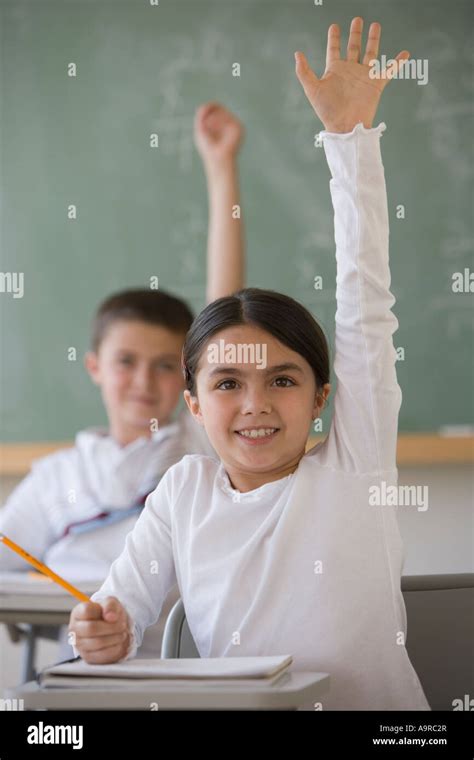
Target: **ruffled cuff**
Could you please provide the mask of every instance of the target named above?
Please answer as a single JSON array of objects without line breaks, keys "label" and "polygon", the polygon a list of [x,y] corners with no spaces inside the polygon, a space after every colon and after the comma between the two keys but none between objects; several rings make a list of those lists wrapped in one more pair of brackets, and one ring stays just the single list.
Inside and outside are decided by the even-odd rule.
[{"label": "ruffled cuff", "polygon": [[130,643],[127,652],[124,657],[116,662],[123,662],[127,660],[131,659],[135,657],[137,652],[139,639],[137,627],[131,621],[129,616],[129,621]]},{"label": "ruffled cuff", "polygon": [[369,128],[365,128],[361,121],[355,125],[355,126],[351,132],[345,133],[339,133],[322,130],[319,134],[323,139],[323,140],[328,138],[333,139],[338,139],[347,140],[357,134],[370,134],[377,133],[379,138],[386,128],[385,122],[381,122],[375,127]]},{"label": "ruffled cuff", "polygon": [[[347,187],[349,193],[356,193],[355,189],[358,185],[366,183],[382,182],[384,174],[381,153],[381,136],[386,127],[384,121],[374,128],[365,128],[360,121],[350,133],[340,133],[322,132],[322,142],[328,164],[333,180]],[[381,184],[381,190],[385,191]]]}]

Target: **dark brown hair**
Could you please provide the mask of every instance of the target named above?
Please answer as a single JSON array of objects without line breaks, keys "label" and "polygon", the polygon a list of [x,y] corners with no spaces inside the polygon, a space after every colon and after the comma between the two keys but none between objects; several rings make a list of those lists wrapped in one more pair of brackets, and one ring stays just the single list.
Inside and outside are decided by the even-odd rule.
[{"label": "dark brown hair", "polygon": [[245,288],[232,295],[218,299],[208,305],[195,319],[186,337],[182,353],[182,366],[186,387],[192,395],[196,396],[196,378],[199,360],[207,343],[212,336],[223,329],[238,325],[249,324],[254,325],[268,332],[283,344],[302,356],[312,368],[318,391],[330,380],[330,364],[328,343],[322,329],[307,309],[289,296],[270,290],[255,288]]},{"label": "dark brown hair", "polygon": [[144,289],[130,289],[113,294],[101,303],[95,315],[92,326],[92,349],[97,352],[110,326],[117,321],[138,321],[165,327],[173,332],[185,334],[191,325],[193,318],[193,314],[186,304],[178,298],[163,291]]}]

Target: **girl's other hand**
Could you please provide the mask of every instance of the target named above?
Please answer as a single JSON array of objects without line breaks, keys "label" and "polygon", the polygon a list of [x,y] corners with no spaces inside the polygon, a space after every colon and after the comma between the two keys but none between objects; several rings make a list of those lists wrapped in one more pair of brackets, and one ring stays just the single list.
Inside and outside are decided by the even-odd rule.
[{"label": "girl's other hand", "polygon": [[106,664],[116,662],[121,659],[127,654],[130,643],[130,634],[128,613],[116,597],[108,597],[100,603],[92,602],[83,602],[75,606],[71,613],[68,631],[74,634],[74,644],[83,660],[91,664]]}]

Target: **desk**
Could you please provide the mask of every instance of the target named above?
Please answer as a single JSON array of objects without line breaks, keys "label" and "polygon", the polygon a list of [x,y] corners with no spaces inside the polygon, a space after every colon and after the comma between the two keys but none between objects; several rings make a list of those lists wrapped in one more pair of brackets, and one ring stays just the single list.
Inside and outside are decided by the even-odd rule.
[{"label": "desk", "polygon": [[[35,667],[36,641],[39,636],[55,639],[60,627],[68,623],[72,608],[78,603],[77,599],[53,582],[34,579],[26,572],[0,572],[0,623],[12,625],[25,624],[27,629],[20,631],[23,642],[23,651],[21,679],[24,683],[36,678]],[[98,589],[103,581],[77,581],[73,584],[89,595]],[[46,626],[49,630],[42,630],[41,626]]]},{"label": "desk", "polygon": [[34,681],[4,691],[4,698],[22,699],[26,710],[151,710],[154,703],[161,710],[295,710],[299,707],[317,702],[329,688],[330,678],[325,672],[285,672],[274,684],[245,685],[210,683],[195,680],[175,681],[163,681],[158,686],[156,681],[150,686],[124,689],[66,688],[41,687]]}]

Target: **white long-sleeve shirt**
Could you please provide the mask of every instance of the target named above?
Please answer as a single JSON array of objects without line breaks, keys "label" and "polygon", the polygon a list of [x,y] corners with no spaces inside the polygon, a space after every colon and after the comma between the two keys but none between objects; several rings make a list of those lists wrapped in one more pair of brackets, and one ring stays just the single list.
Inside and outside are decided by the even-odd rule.
[{"label": "white long-sleeve shirt", "polygon": [[[62,450],[34,462],[30,473],[15,489],[0,512],[0,530],[66,579],[102,581],[107,575],[113,562],[123,549],[127,534],[133,529],[138,517],[140,499],[154,489],[164,472],[188,453],[215,454],[202,427],[197,424],[186,409],[173,422],[153,433],[150,438],[141,437],[122,448],[104,429],[88,429],[78,433],[73,447]],[[16,554],[0,543],[0,571],[27,570],[29,566]]]},{"label": "white long-sleeve shirt", "polygon": [[396,356],[391,336],[399,325],[393,313],[388,254],[388,213],[380,141],[384,123],[367,130],[360,123],[348,134],[321,133],[332,177],[330,187],[334,209],[337,270],[336,354],[334,367],[337,379],[333,421],[326,439],[304,455],[294,473],[243,494],[232,487],[222,464],[206,456],[188,455],[170,469],[152,494],[104,584],[92,598],[95,602],[110,595],[118,597],[129,614],[133,636],[127,658],[133,657],[146,627],[155,621],[167,591],[177,580],[185,608],[188,624],[202,657],[293,654],[293,668],[330,673],[330,693],[322,698],[322,709],[429,710],[429,706],[405,648],[406,614],[400,586],[403,554],[395,507],[370,505],[369,488],[382,482],[397,484],[396,454],[397,424],[401,395],[395,372]]}]

